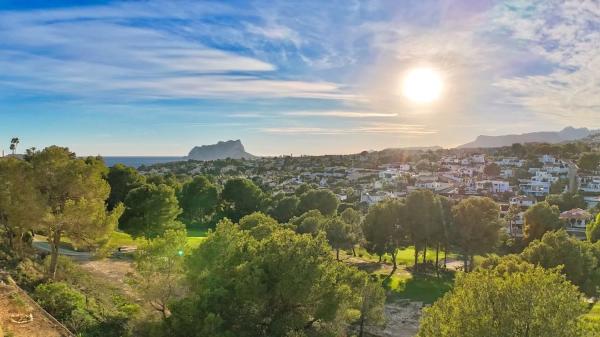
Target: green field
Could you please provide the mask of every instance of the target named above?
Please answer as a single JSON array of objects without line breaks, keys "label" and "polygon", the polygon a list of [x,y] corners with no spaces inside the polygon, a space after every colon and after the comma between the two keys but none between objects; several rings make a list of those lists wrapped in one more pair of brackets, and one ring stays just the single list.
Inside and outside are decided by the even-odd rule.
[{"label": "green field", "polygon": [[[398,250],[397,261],[397,265],[405,265],[409,266],[414,264],[414,248],[413,246]],[[357,255],[363,259],[370,261],[375,262],[379,260],[378,256],[373,254],[369,254],[363,247],[357,249]],[[426,260],[431,262],[435,262],[435,249],[427,249],[427,256]],[[450,260],[456,260],[461,258],[458,254],[450,252],[447,257]],[[391,263],[391,257],[388,253],[382,257],[382,262]],[[440,251],[439,256],[439,261],[443,261],[444,255],[442,251]],[[419,263],[423,262],[422,261],[422,252],[419,256]]]},{"label": "green field", "polygon": [[421,275],[415,276],[407,274],[405,275],[394,275],[390,278],[384,281],[384,286],[388,292],[388,300],[404,299],[408,299],[412,301],[419,301],[427,304],[431,304],[450,290],[451,290],[454,282],[454,276],[451,274],[445,274],[438,277],[430,275]]},{"label": "green field", "polygon": [[[141,241],[141,239],[136,239],[132,238],[129,234],[122,232],[118,231],[114,231],[110,236],[108,241],[107,246],[108,247],[116,249],[117,247],[124,246],[134,246],[138,245]],[[187,233],[188,237],[187,242],[190,248],[195,248],[199,246],[201,242],[205,239],[207,234],[207,230],[188,230]]]},{"label": "green field", "polygon": [[594,306],[591,309],[589,313],[585,315],[585,319],[595,323],[598,324],[600,324],[600,302],[596,302]]}]

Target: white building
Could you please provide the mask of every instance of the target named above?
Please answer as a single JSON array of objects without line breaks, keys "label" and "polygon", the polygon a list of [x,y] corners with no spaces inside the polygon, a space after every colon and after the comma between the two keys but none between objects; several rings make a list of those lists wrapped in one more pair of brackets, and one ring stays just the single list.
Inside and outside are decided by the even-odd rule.
[{"label": "white building", "polygon": [[520,184],[519,187],[524,194],[540,197],[545,196],[549,194],[552,183],[556,182],[559,178],[554,176],[547,172],[541,170],[537,170],[532,178],[528,179],[520,180]]},{"label": "white building", "polygon": [[580,191],[584,192],[595,193],[600,193],[600,176],[584,176],[579,178],[579,187]]},{"label": "white building", "polygon": [[485,154],[475,154],[471,156],[471,162],[479,164],[485,164]]},{"label": "white building", "polygon": [[499,165],[502,166],[521,167],[526,163],[526,161],[521,159],[519,159],[516,157],[505,157],[495,162]]},{"label": "white building", "polygon": [[513,191],[510,187],[509,182],[505,181],[497,180],[481,180],[475,182],[476,188],[478,190],[484,190],[488,191],[492,193],[503,193]]},{"label": "white building", "polygon": [[393,198],[397,197],[394,194],[390,193],[380,192],[372,194],[366,192],[362,192],[360,198],[360,202],[368,204],[370,206],[380,202],[388,198]]},{"label": "white building", "polygon": [[522,208],[527,208],[534,205],[537,202],[535,198],[528,196],[521,195],[513,197],[512,197],[509,202],[510,205],[514,205],[518,206]]}]

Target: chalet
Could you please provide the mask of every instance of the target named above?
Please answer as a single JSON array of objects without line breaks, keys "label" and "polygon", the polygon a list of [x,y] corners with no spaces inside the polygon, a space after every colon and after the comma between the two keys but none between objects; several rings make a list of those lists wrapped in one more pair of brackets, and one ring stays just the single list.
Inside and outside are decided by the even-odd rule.
[{"label": "chalet", "polygon": [[589,222],[593,219],[592,215],[588,212],[579,208],[575,208],[561,213],[560,218],[564,225],[566,230],[571,234],[577,237],[584,239],[585,237],[585,232],[588,221]]}]

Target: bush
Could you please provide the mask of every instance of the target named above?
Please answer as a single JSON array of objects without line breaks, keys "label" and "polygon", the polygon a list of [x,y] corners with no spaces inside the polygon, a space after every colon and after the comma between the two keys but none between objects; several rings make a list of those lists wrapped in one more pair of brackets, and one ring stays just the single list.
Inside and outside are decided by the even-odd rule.
[{"label": "bush", "polygon": [[31,291],[37,286],[44,281],[45,277],[44,273],[40,270],[39,266],[33,261],[29,259],[23,259],[16,267],[11,274],[16,283],[26,290]]},{"label": "bush", "polygon": [[34,297],[39,304],[56,318],[62,321],[68,321],[72,316],[74,311],[83,309],[85,307],[86,299],[84,295],[78,291],[72,288],[67,284],[63,282],[57,282],[42,284],[36,287],[34,293]]}]

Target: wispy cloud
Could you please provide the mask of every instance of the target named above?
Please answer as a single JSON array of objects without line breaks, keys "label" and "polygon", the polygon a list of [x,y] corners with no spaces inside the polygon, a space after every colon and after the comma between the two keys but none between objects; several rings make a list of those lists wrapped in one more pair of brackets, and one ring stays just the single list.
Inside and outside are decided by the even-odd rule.
[{"label": "wispy cloud", "polygon": [[296,126],[282,127],[274,127],[260,128],[259,131],[267,133],[282,134],[302,134],[325,135],[352,134],[395,134],[399,136],[421,136],[435,134],[438,132],[437,130],[429,129],[421,125],[395,124],[384,124],[372,123],[367,125],[354,127],[341,128],[311,127]]},{"label": "wispy cloud", "polygon": [[494,84],[507,92],[502,101],[507,104],[523,106],[532,111],[542,118],[550,118],[563,123],[585,123],[589,126],[600,126],[600,70],[600,54],[597,49],[600,44],[600,32],[597,27],[600,20],[600,3],[595,1],[564,0],[566,1],[509,2],[501,7],[495,19],[496,25],[508,33],[510,37],[526,45],[529,50],[550,65],[542,74],[527,74],[500,79]]},{"label": "wispy cloud", "polygon": [[289,116],[326,117],[352,118],[384,118],[395,117],[399,115],[396,113],[382,113],[363,111],[365,112],[359,111],[292,111],[288,112],[284,112],[283,114]]},{"label": "wispy cloud", "polygon": [[[4,70],[0,76],[0,85],[24,90],[81,96],[108,96],[113,99],[127,97],[135,99],[230,97],[290,97],[332,99],[351,99],[352,95],[344,92],[338,84],[326,81],[289,80],[276,72],[278,66],[254,57],[210,47],[184,33],[186,24],[213,11],[192,4],[191,12],[182,11],[182,6],[171,5],[167,2],[145,3],[128,3],[85,9],[63,9],[27,12],[0,12],[0,68]],[[283,27],[272,26],[261,29],[253,28],[254,33],[283,38],[292,33]],[[150,26],[142,23],[147,19],[156,20],[157,24]],[[172,23],[176,18],[184,23]]]}]

